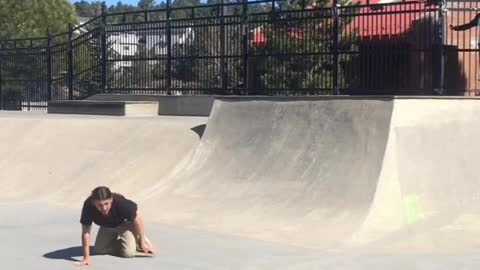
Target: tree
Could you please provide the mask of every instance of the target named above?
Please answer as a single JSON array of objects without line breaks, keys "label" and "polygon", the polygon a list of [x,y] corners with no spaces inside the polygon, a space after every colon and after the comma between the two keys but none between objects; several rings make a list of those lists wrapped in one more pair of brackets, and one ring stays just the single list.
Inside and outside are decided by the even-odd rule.
[{"label": "tree", "polygon": [[[0,0],[0,26],[0,39],[5,39],[26,38],[24,41],[2,42],[2,48],[27,48],[29,49],[9,50],[2,55],[1,63],[2,61],[1,73],[3,80],[3,98],[6,99],[10,96],[26,100],[47,98],[47,91],[45,81],[47,80],[46,57],[44,49],[38,47],[46,46],[46,40],[48,29],[55,33],[65,32],[70,24],[76,24],[77,22],[73,6],[68,0],[20,0],[16,1],[6,0]],[[28,38],[34,38],[36,37],[44,38],[46,39],[30,40]]]},{"label": "tree", "polygon": [[75,9],[78,16],[85,17],[90,17],[94,14],[91,13],[91,7],[90,3],[89,3],[84,0],[81,1],[77,2],[74,3],[74,5]]},{"label": "tree", "polygon": [[[254,29],[263,33],[267,40],[266,45],[251,48],[249,52],[252,60],[249,64],[250,75],[249,87],[257,89],[285,89],[287,95],[290,89],[303,89],[307,91],[314,91],[332,89],[335,68],[333,58],[334,38],[333,19],[324,13],[329,12],[328,1],[321,0],[317,1],[303,1],[295,0],[287,2],[281,2],[281,10],[297,10],[308,9],[308,12],[302,11],[301,13],[291,12],[281,14],[279,19]],[[342,35],[339,39],[339,46],[350,46],[354,39],[349,35]],[[341,84],[343,78],[343,74],[341,69],[337,75]],[[340,33],[344,32],[341,28],[345,27],[345,21],[340,25]],[[299,16],[304,17],[298,21]]]},{"label": "tree", "polygon": [[140,9],[146,10],[155,8],[155,0],[140,0],[137,5]]},{"label": "tree", "polygon": [[[191,18],[192,14],[191,10],[189,9],[175,9],[178,8],[183,8],[196,6],[200,6],[201,2],[198,0],[173,0],[171,6],[174,10],[172,12],[172,18],[175,19],[180,19]],[[205,10],[199,9],[195,11],[195,17],[201,17],[201,12]]]},{"label": "tree", "polygon": [[48,28],[55,33],[65,32],[69,24],[76,24],[77,20],[73,5],[67,0],[18,0],[14,1],[8,0],[0,0],[0,26],[0,38],[3,39],[9,38],[46,37]]},{"label": "tree", "polygon": [[119,1],[116,6],[110,6],[108,10],[108,11],[113,13],[130,12],[138,9],[137,8],[137,7],[128,4],[124,4],[120,1]]},{"label": "tree", "polygon": [[103,2],[99,1],[95,1],[90,3],[85,1],[86,0],[81,0],[83,1],[75,2],[74,5],[75,9],[78,16],[83,17],[92,18],[100,15],[103,3]]}]

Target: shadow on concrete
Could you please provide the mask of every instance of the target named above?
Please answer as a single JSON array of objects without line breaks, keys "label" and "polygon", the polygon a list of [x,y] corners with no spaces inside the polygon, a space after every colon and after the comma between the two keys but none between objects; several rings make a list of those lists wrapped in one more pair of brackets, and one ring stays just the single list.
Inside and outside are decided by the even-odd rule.
[{"label": "shadow on concrete", "polygon": [[203,135],[206,127],[206,124],[204,124],[191,128],[191,130],[195,132],[200,137],[198,138],[202,138]]},{"label": "shadow on concrete", "polygon": [[[75,262],[79,261],[73,257],[82,257],[83,255],[83,247],[81,246],[75,246],[77,247],[73,247],[62,249],[61,249],[44,254],[43,257],[50,259],[61,259]],[[90,251],[91,257],[95,255],[93,248],[93,246],[90,247]]]}]

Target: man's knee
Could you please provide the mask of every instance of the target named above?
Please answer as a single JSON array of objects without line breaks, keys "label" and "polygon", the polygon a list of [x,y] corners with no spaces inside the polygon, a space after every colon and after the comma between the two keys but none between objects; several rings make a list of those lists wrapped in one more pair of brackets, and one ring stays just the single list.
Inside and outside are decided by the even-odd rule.
[{"label": "man's knee", "polygon": [[134,257],[136,252],[137,248],[136,240],[132,231],[128,230],[125,231],[119,234],[120,250],[120,256],[128,258]]},{"label": "man's knee", "polygon": [[130,258],[134,257],[136,252],[136,248],[131,246],[125,246],[120,249],[120,256],[126,258]]}]

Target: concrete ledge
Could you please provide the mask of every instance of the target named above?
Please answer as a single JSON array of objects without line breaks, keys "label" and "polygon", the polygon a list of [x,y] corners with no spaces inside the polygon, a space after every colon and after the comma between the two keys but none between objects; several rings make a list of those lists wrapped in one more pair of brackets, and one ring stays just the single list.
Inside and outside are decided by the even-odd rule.
[{"label": "concrete ledge", "polygon": [[214,101],[216,97],[214,96],[176,96],[154,95],[139,95],[117,94],[99,94],[88,98],[85,100],[106,101],[106,100],[113,101],[154,101],[158,102],[158,115],[184,116],[209,116]]},{"label": "concrete ledge", "polygon": [[209,116],[216,96],[166,96],[159,100],[159,115],[167,115],[190,116]]},{"label": "concrete ledge", "polygon": [[317,96],[222,96],[218,95],[204,96],[176,96],[154,95],[140,95],[118,94],[99,94],[87,98],[88,101],[131,102],[158,102],[157,115],[184,116],[209,116],[215,99],[231,102],[254,101],[276,101],[280,102],[299,101],[330,100],[375,100],[392,101],[396,99],[480,99],[477,97],[466,97],[430,96],[391,96],[393,95],[365,96],[333,95]]},{"label": "concrete ledge", "polygon": [[150,101],[106,101],[88,100],[81,100],[77,101],[49,101],[47,112],[54,114],[80,114],[99,115],[122,116],[154,116],[158,115],[158,102]]}]

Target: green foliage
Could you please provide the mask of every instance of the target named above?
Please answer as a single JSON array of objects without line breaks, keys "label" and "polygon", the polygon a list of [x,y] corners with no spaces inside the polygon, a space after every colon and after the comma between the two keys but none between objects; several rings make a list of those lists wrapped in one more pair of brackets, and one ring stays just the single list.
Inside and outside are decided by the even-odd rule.
[{"label": "green foliage", "polygon": [[140,0],[137,5],[140,9],[146,10],[155,8],[156,7],[155,0]]},{"label": "green foliage", "polygon": [[[101,14],[102,4],[104,4],[100,1],[88,2],[84,0],[76,2],[75,1],[74,5],[77,15],[81,17],[85,17],[92,18]],[[121,5],[121,2],[118,4]]]},{"label": "green foliage", "polygon": [[76,24],[77,20],[75,14],[75,10],[68,0],[44,0],[40,1],[36,0],[0,0],[0,26],[0,38],[18,38],[45,37],[47,34],[47,29],[50,28],[51,32],[58,33],[67,31],[68,24]]},{"label": "green foliage", "polygon": [[84,98],[98,93],[101,87],[101,55],[100,32],[98,31],[92,31],[77,38],[78,46],[74,48],[74,60],[75,88],[76,93],[78,93],[78,98]]},{"label": "green foliage", "polygon": [[[306,13],[285,13],[280,17],[286,21],[277,21],[259,26],[254,30],[263,33],[267,41],[265,46],[254,46],[249,53],[254,56],[249,64],[249,68],[254,69],[248,85],[253,88],[266,89],[303,89],[307,92],[311,90],[332,89],[334,85],[334,75],[335,65],[333,57],[334,50],[333,27],[333,19],[325,19],[325,12],[330,12],[327,8],[317,11],[313,10]],[[345,23],[340,27],[339,47],[353,46],[355,39],[353,34],[342,34]],[[282,2],[283,9],[290,10],[301,9],[302,1]],[[328,1],[304,1],[305,6],[327,7]],[[340,64],[338,75],[340,85],[344,85],[344,75]],[[339,62],[343,64],[351,59],[343,57]],[[318,20],[322,12],[324,18]]]}]

